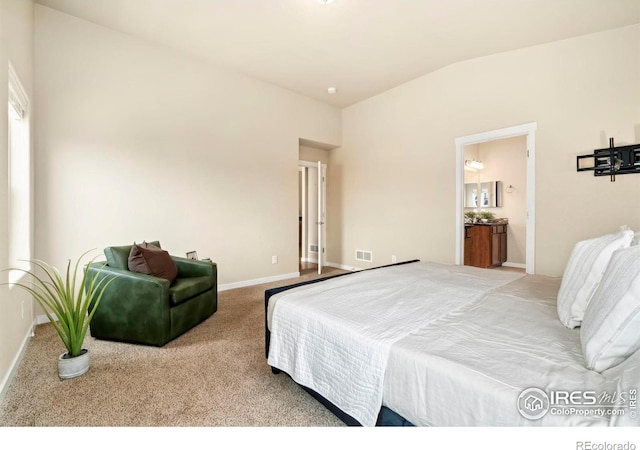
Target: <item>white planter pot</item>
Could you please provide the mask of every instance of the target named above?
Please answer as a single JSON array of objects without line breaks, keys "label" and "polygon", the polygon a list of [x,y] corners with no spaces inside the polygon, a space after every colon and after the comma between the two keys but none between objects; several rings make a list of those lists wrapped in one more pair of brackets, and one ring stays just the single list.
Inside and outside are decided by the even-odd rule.
[{"label": "white planter pot", "polygon": [[90,363],[90,357],[88,349],[83,349],[81,354],[75,357],[65,358],[66,353],[64,353],[59,356],[58,363],[59,375],[60,379],[68,379],[77,377],[82,375],[88,371]]}]

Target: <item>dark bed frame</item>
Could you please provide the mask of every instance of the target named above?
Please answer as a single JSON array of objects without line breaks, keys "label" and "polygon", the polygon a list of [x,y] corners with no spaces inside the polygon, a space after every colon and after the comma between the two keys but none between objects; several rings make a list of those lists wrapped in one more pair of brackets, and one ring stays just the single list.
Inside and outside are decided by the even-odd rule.
[{"label": "dark bed frame", "polygon": [[[350,275],[357,272],[349,272],[341,274],[334,275],[271,289],[265,291],[265,357],[268,358],[270,341],[270,333],[267,322],[268,308],[269,300],[272,296],[287,290],[302,286],[316,283],[343,276]],[[303,385],[299,385],[312,396],[328,409],[348,426],[362,426],[359,422],[351,416],[347,414],[321,395],[313,390]],[[383,405],[378,416],[376,426],[412,426],[414,425],[401,416]],[[411,260],[394,264],[376,267],[364,270],[374,270],[382,268],[418,262],[420,260]],[[272,373],[277,374],[286,373],[275,367],[271,367]]]}]

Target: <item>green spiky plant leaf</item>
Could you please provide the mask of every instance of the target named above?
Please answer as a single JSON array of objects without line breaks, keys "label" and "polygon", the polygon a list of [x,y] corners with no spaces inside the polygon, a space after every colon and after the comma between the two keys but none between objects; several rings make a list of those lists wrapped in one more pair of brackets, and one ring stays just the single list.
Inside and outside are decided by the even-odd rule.
[{"label": "green spiky plant leaf", "polygon": [[465,212],[465,217],[471,219],[475,219],[477,217],[477,213],[473,211],[467,211],[469,212]]},{"label": "green spiky plant leaf", "polygon": [[479,217],[483,219],[491,220],[495,218],[495,215],[491,212],[487,211],[483,211],[479,213]]},{"label": "green spiky plant leaf", "polygon": [[[81,255],[72,267],[71,260],[68,260],[64,277],[57,268],[41,260],[26,260],[35,266],[32,270],[16,269],[8,269],[22,272],[29,276],[26,280],[15,283],[5,283],[17,286],[29,292],[43,310],[63,342],[68,354],[72,357],[79,356],[91,321],[106,289],[116,277],[104,277],[99,281],[97,275],[88,280],[86,270],[83,274],[79,284],[77,283],[81,260],[92,250]],[[35,272],[39,268],[44,274],[40,276]],[[88,263],[93,263],[94,257]]]}]

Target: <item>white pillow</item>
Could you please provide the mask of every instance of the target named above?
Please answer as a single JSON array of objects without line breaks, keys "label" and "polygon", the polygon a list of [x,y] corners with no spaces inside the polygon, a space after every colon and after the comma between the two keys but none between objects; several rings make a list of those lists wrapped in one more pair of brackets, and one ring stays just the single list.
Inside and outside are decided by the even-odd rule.
[{"label": "white pillow", "polygon": [[635,245],[625,249],[615,251],[606,270],[601,283],[593,296],[585,313],[580,332],[583,352],[587,368],[600,372],[621,363],[640,348],[640,246]]},{"label": "white pillow", "polygon": [[600,237],[581,241],[576,244],[573,250],[563,276],[557,299],[557,308],[560,321],[569,328],[574,328],[580,325],[588,304],[600,281],[613,252],[619,249],[628,247],[635,234],[630,230],[622,230],[617,233],[605,235]]}]

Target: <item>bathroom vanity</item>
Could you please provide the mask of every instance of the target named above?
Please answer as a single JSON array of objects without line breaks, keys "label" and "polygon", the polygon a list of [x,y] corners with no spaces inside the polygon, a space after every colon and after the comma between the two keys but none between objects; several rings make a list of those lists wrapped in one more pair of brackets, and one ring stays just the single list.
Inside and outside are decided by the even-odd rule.
[{"label": "bathroom vanity", "polygon": [[465,224],[464,255],[464,265],[486,268],[501,266],[507,259],[507,230],[508,222],[505,218],[486,223]]}]

